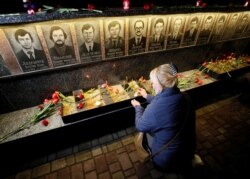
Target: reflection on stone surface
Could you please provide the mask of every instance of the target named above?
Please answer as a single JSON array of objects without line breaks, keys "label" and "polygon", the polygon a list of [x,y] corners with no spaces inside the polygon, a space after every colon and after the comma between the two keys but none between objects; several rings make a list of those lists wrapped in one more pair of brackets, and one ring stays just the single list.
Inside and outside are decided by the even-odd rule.
[{"label": "reflection on stone surface", "polygon": [[[6,135],[8,133],[16,129],[24,123],[40,109],[36,106],[34,107],[33,107],[8,113],[0,115],[0,136]],[[6,142],[14,140],[28,136],[36,134],[50,130],[60,127],[64,125],[61,117],[59,114],[55,114],[48,118],[49,125],[45,126],[41,123],[43,122],[39,122],[29,128],[25,129],[10,137],[6,139],[3,143]]]}]

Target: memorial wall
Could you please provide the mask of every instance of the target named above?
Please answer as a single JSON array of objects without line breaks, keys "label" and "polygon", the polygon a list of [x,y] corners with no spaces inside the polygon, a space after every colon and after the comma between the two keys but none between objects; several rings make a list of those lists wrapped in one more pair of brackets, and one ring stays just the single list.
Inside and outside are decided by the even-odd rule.
[{"label": "memorial wall", "polygon": [[112,17],[106,18],[102,17],[90,18],[82,18],[67,20],[56,20],[29,24],[7,25],[0,26],[1,47],[0,51],[1,57],[1,77],[50,69],[73,65],[82,64],[141,54],[187,47],[237,39],[246,38],[250,37],[250,11],[245,12],[223,13],[199,13],[166,15],[150,15],[122,17]]},{"label": "memorial wall", "polygon": [[55,90],[59,90],[65,93],[78,89],[90,88],[106,81],[113,83],[125,78],[137,78],[142,75],[147,77],[150,70],[154,67],[162,63],[173,62],[178,65],[180,72],[194,68],[200,63],[209,58],[216,58],[215,54],[233,51],[234,52],[245,53],[249,43],[250,31],[250,11],[238,11],[236,12],[205,12],[162,14],[153,14],[121,16],[86,17],[29,22],[10,23],[0,24],[0,90],[1,108],[0,113],[28,107],[39,104],[48,95]]}]

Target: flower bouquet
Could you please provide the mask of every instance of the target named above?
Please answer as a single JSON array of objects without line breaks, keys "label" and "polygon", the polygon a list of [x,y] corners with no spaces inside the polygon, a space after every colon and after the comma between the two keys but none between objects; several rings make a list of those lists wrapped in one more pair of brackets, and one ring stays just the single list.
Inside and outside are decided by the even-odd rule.
[{"label": "flower bouquet", "polygon": [[229,54],[231,55],[223,55],[222,57],[218,57],[214,60],[212,60],[208,62],[203,62],[201,66],[200,65],[199,70],[209,74],[210,75],[215,78],[222,78],[226,76],[231,77],[233,72],[234,73],[238,71],[236,70],[244,69],[245,67],[249,67],[248,61],[247,63],[248,58],[241,56],[240,56],[237,58],[236,58],[234,53]]},{"label": "flower bouquet", "polygon": [[64,100],[69,100],[63,94],[57,91],[56,91],[52,94],[52,98],[50,99],[45,99],[42,105],[38,105],[35,113],[22,124],[13,130],[2,136],[0,136],[0,142],[2,142],[4,141],[10,137],[25,129],[27,129],[41,121],[44,126],[46,126],[50,123],[49,122],[47,118],[51,116],[56,113],[62,114],[61,113],[61,101]]}]

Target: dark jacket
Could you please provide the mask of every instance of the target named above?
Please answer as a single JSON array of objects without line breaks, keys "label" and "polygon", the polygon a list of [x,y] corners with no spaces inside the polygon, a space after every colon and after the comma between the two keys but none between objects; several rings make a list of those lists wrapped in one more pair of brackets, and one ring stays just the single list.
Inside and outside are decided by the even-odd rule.
[{"label": "dark jacket", "polygon": [[187,30],[184,35],[184,41],[189,41],[187,42],[194,41],[195,40],[197,33],[198,30],[196,29],[195,28],[191,36],[190,33],[191,33],[190,30]]},{"label": "dark jacket", "polygon": [[125,47],[125,42],[123,38],[122,37],[118,37],[118,39],[114,40],[118,43],[117,44],[113,44],[113,42],[112,38],[108,38],[106,42],[105,41],[105,45],[106,51],[109,51],[111,49],[118,49],[122,51],[124,51]]},{"label": "dark jacket", "polygon": [[157,155],[153,159],[154,163],[163,169],[178,167],[183,164],[191,160],[194,154],[196,147],[195,119],[195,113],[193,108],[189,103],[190,111],[188,117],[186,116],[187,110],[187,102],[183,94],[179,90],[178,88],[169,88],[164,90],[159,94],[154,97],[149,95],[147,97],[148,105],[145,109],[140,106],[135,106],[136,112],[136,119],[135,124],[138,131],[140,131],[152,134],[154,137],[152,145],[152,154],[156,153],[162,146],[170,141],[178,132],[183,126],[183,128],[177,138],[170,144],[168,148]]},{"label": "dark jacket", "polygon": [[46,57],[44,51],[36,49],[34,49],[35,56],[35,60],[30,59],[25,53],[23,50],[22,50],[16,54],[16,56],[22,69],[24,72],[37,70],[44,69],[48,68],[48,62]]},{"label": "dark jacket", "polygon": [[142,36],[139,44],[136,45],[136,41],[135,37],[129,40],[129,49],[132,49],[134,47],[139,47],[140,45],[141,48],[145,48],[146,46],[146,37]]},{"label": "dark jacket", "polygon": [[182,34],[180,33],[179,32],[176,38],[173,37],[173,34],[170,34],[168,37],[167,41],[167,45],[176,47],[179,46],[182,38]]},{"label": "dark jacket", "polygon": [[[80,47],[79,51],[80,53],[80,55],[86,54],[89,53],[89,52],[84,42]],[[95,42],[94,41],[92,51],[95,52],[99,52],[100,50],[100,44],[99,44]]]},{"label": "dark jacket", "polygon": [[159,43],[162,47],[164,46],[165,36],[161,34],[159,38],[158,42],[155,41],[155,35],[151,36],[150,39],[150,47],[151,45],[151,44],[155,43]]}]

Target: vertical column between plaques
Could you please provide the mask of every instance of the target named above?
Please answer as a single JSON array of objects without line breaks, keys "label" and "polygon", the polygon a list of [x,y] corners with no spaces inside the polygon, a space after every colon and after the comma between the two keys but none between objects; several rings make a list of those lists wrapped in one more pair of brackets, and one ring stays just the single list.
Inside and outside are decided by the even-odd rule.
[{"label": "vertical column between plaques", "polygon": [[76,59],[78,63],[81,63],[80,57],[78,44],[77,41],[76,31],[73,23],[71,23],[69,24],[70,28],[72,41],[74,49],[75,55],[76,55]]},{"label": "vertical column between plaques", "polygon": [[99,21],[100,33],[100,38],[101,48],[102,56],[102,60],[105,60],[105,48],[104,33],[104,25],[103,20],[101,20]]},{"label": "vertical column between plaques", "polygon": [[53,66],[53,65],[49,52],[47,44],[43,33],[40,25],[36,25],[35,27],[36,27],[37,34],[40,40],[44,51],[48,62],[50,68],[54,67]]}]

